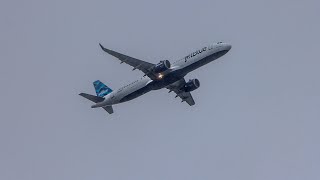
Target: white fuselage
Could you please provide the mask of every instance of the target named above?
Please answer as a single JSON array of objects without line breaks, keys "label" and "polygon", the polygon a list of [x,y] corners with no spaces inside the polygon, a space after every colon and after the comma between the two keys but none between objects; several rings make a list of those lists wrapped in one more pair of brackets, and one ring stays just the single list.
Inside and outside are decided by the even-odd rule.
[{"label": "white fuselage", "polygon": [[[140,96],[152,90],[160,89],[165,87],[184,77],[185,75],[194,70],[226,54],[231,48],[231,45],[224,43],[219,42],[202,48],[176,61],[171,64],[171,68],[161,73],[159,80],[153,80],[146,76],[142,77],[139,79],[105,96],[105,100],[101,102],[93,106],[95,107],[100,107],[109,106],[130,100]],[[170,80],[166,80],[166,76],[170,76]]]}]

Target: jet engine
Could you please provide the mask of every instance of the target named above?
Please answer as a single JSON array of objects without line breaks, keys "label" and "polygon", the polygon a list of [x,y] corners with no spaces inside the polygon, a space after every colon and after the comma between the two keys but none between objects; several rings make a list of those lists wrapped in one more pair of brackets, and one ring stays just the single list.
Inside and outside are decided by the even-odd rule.
[{"label": "jet engine", "polygon": [[196,89],[200,87],[200,81],[197,79],[191,79],[193,80],[189,80],[182,88],[183,91],[188,92],[194,91]]},{"label": "jet engine", "polygon": [[166,60],[162,61],[161,61],[153,67],[153,72],[156,73],[160,73],[165,71],[171,67],[171,65],[170,61]]}]

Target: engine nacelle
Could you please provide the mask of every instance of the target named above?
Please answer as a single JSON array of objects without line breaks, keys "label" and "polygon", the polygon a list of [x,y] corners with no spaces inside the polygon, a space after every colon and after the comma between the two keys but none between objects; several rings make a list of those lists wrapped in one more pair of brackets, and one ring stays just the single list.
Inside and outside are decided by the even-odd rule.
[{"label": "engine nacelle", "polygon": [[190,81],[186,83],[182,88],[183,91],[188,92],[194,91],[196,89],[200,87],[200,81],[197,79],[191,79],[193,80],[188,80]]},{"label": "engine nacelle", "polygon": [[153,67],[153,72],[156,73],[160,73],[165,71],[171,67],[171,65],[170,61],[166,60],[162,61],[161,61]]}]

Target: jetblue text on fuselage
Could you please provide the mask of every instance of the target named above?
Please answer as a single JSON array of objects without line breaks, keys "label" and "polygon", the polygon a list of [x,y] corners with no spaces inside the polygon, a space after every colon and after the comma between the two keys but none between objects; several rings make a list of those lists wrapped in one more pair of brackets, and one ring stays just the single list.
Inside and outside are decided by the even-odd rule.
[{"label": "jetblue text on fuselage", "polygon": [[141,78],[133,82],[114,91],[106,85],[101,82],[102,81],[96,80],[93,84],[97,95],[93,95],[85,93],[80,93],[79,95],[95,103],[90,107],[95,108],[101,107],[111,115],[113,112],[113,105],[114,105],[129,101],[145,94],[151,91],[165,88],[176,94],[174,98],[180,97],[181,101],[186,103],[191,106],[195,105],[195,101],[190,93],[200,87],[200,81],[194,78],[186,81],[184,77],[189,73],[219,58],[227,53],[231,49],[231,45],[223,42],[218,42],[204,47],[193,52],[172,63],[172,68],[169,60],[163,60],[158,63],[152,63],[128,56],[104,47],[100,44],[102,50],[120,60],[121,63],[125,63],[133,67],[133,70],[138,69],[144,74]]},{"label": "jetblue text on fuselage", "polygon": [[185,63],[187,60],[188,59],[202,53],[203,51],[204,53],[207,49],[207,47],[205,47],[200,50],[198,50],[185,57]]}]

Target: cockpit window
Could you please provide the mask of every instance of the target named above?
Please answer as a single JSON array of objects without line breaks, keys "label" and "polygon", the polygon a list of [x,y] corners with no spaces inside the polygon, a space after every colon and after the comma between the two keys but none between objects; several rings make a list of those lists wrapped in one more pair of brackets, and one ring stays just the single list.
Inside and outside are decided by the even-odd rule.
[{"label": "cockpit window", "polygon": [[219,42],[216,44],[220,44],[224,42]]}]

